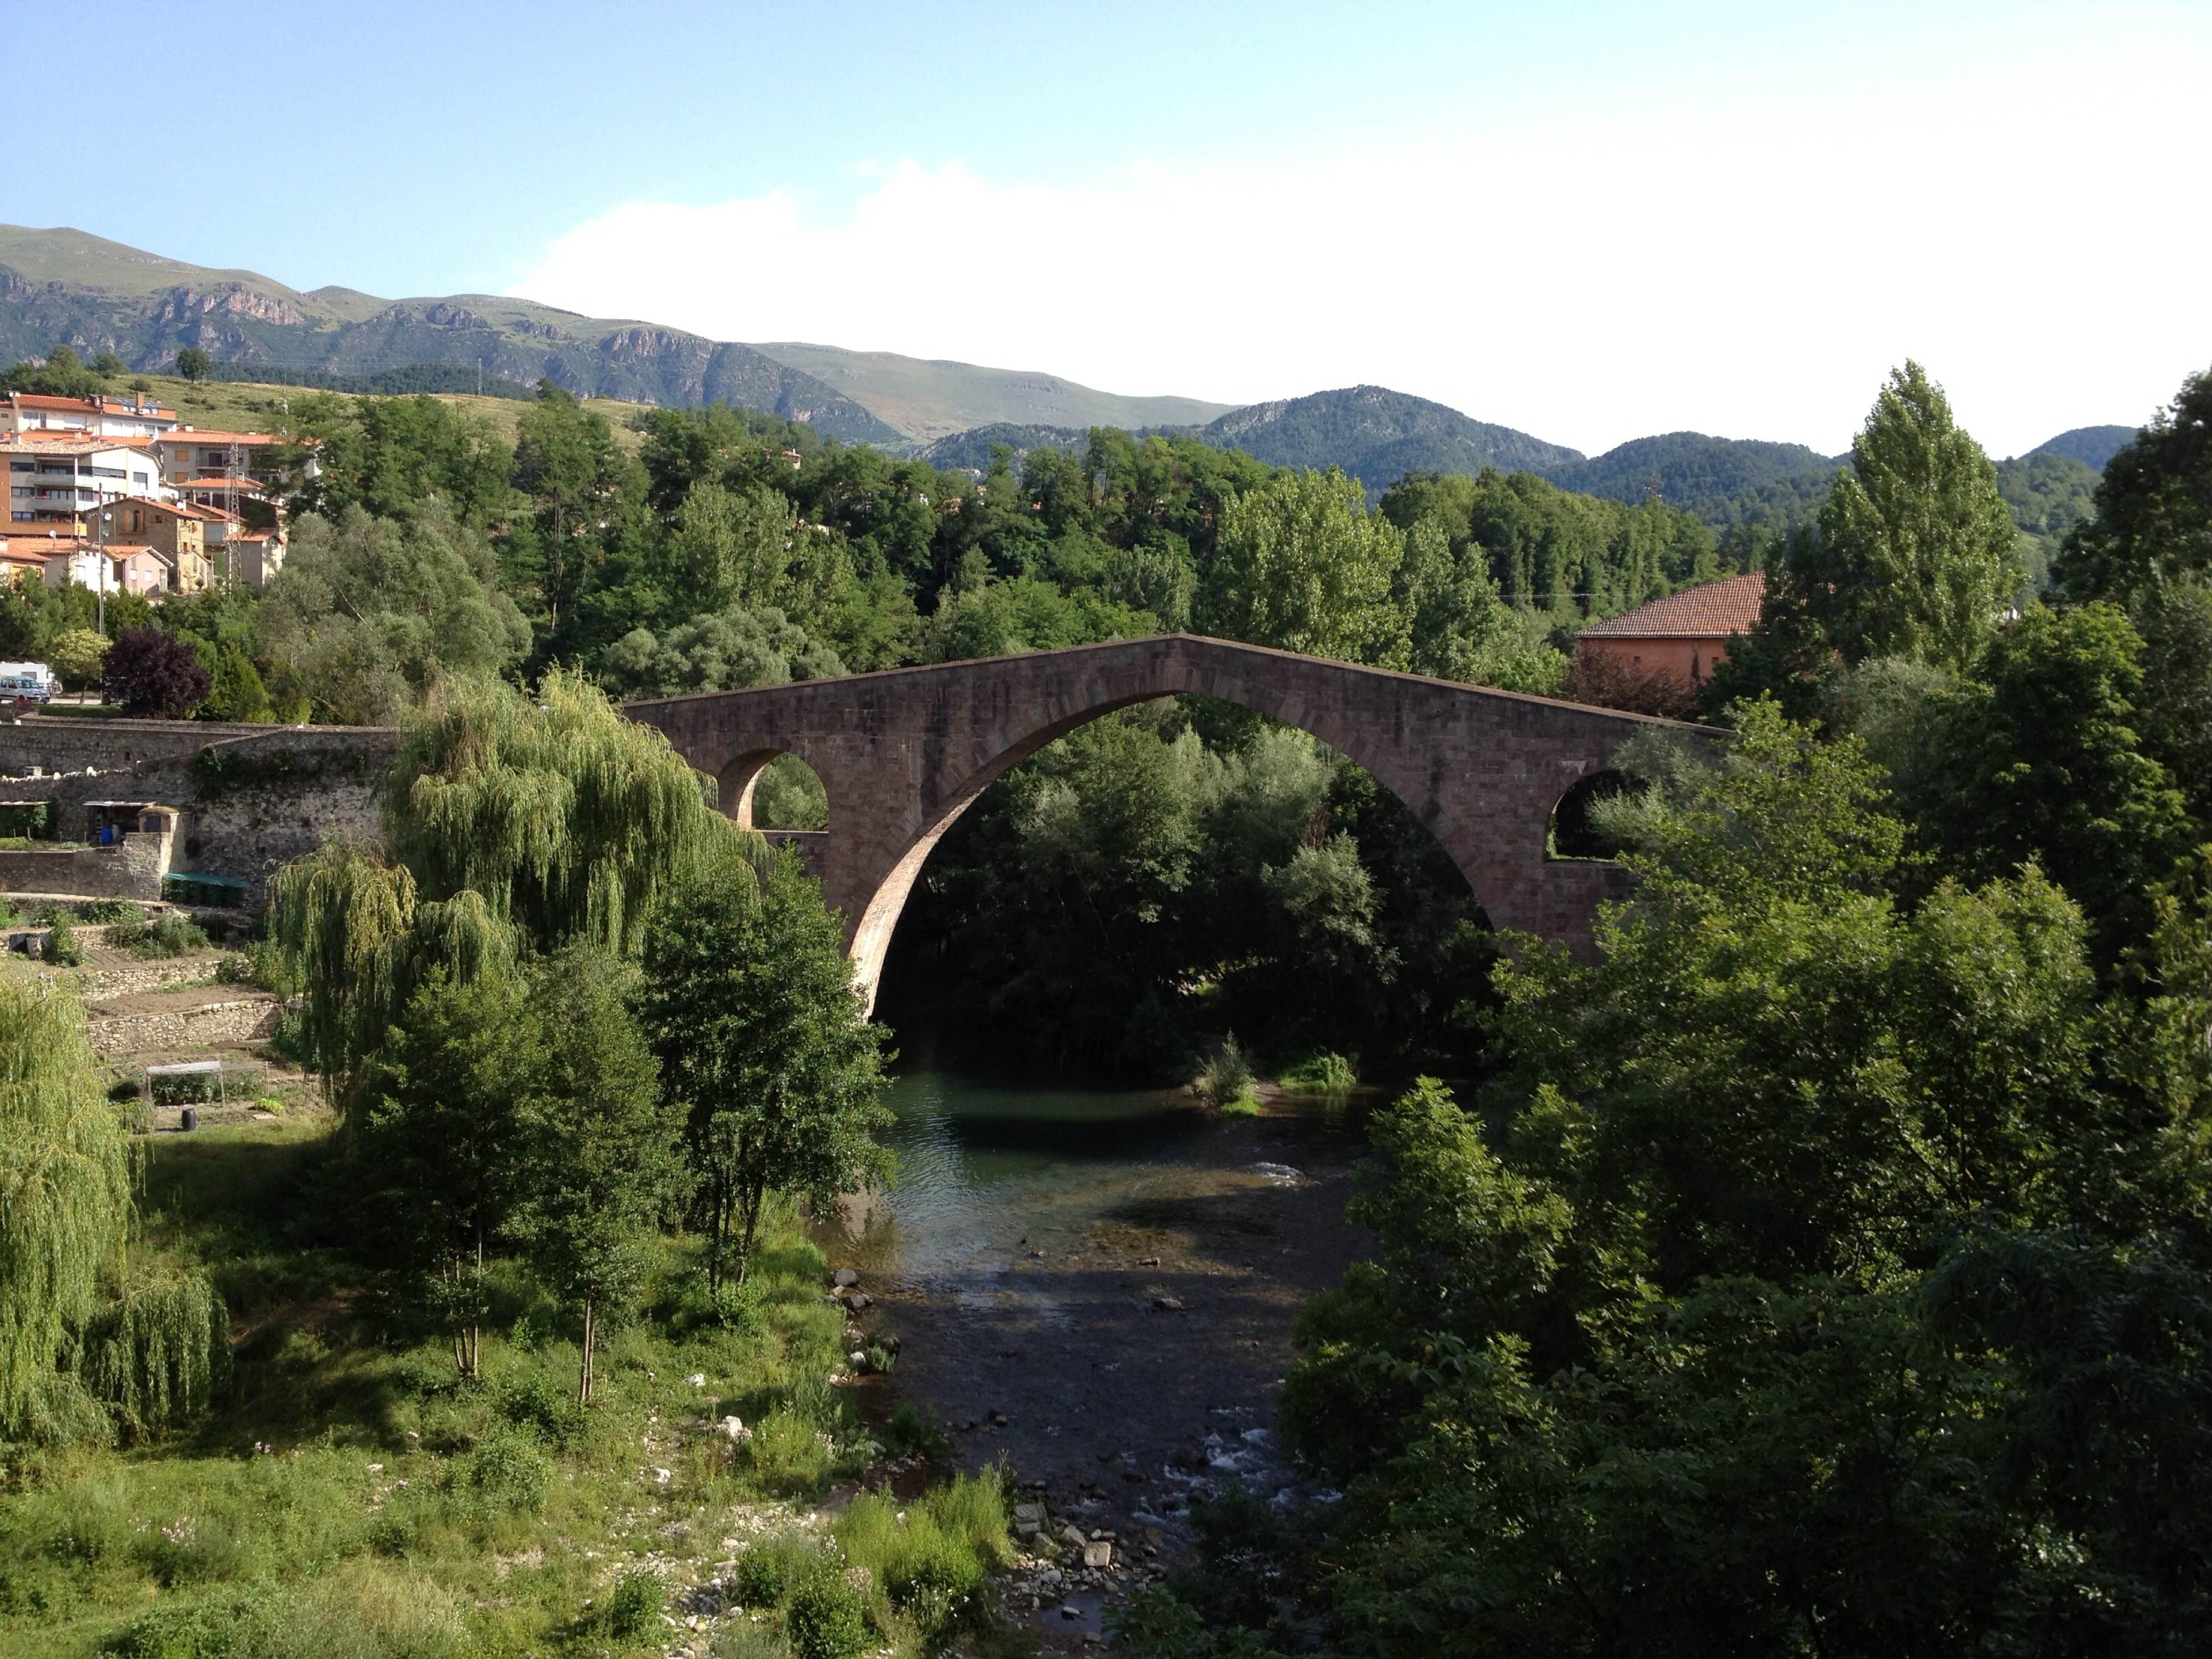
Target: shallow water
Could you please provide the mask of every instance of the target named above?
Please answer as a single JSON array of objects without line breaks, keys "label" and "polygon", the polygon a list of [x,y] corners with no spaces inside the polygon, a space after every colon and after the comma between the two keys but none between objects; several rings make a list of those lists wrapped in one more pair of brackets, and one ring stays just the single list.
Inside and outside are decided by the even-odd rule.
[{"label": "shallow water", "polygon": [[881,1301],[863,1322],[903,1340],[895,1386],[951,1428],[969,1462],[1008,1457],[1021,1474],[1127,1510],[1157,1506],[1179,1480],[1171,1455],[1270,1422],[1297,1304],[1336,1281],[1362,1242],[1343,1218],[1351,1170],[1364,1146],[1343,1103],[1288,1103],[1257,1121],[1201,1113],[1182,1094],[996,1085],[920,1069],[896,1079],[890,1095],[899,1171],[893,1188],[823,1233],[835,1262],[860,1269],[864,1288]]}]

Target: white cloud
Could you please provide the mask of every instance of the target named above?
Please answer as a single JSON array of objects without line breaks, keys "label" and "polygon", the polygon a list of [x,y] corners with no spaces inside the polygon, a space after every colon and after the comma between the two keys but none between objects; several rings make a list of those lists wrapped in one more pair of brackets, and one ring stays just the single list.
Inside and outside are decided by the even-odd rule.
[{"label": "white cloud", "polygon": [[1843,448],[1891,364],[1915,356],[1947,384],[1965,422],[2000,456],[2078,423],[2141,421],[2212,354],[2212,315],[2202,300],[2212,246],[2193,112],[2203,62],[2186,51],[2160,63],[2075,61],[1921,95],[1893,90],[1702,113],[1660,112],[1263,167],[1147,164],[1064,186],[999,183],[964,166],[878,169],[848,209],[823,216],[785,191],[703,207],[634,203],[590,221],[558,240],[512,291],[596,315],[641,317],[733,340],[806,340],[1051,372],[1107,390],[1245,401],[1378,382],[1594,452],[1634,435],[1685,428]]}]

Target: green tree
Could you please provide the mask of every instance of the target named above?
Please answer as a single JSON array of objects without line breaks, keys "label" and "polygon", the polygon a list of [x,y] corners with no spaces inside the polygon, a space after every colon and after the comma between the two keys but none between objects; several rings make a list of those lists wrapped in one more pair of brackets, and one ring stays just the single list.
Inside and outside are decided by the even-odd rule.
[{"label": "green tree", "polygon": [[462,983],[581,939],[618,955],[635,952],[650,904],[670,880],[733,828],[708,805],[700,781],[657,732],[629,720],[581,676],[555,670],[542,681],[534,700],[497,681],[446,683],[413,719],[384,785],[383,848],[335,842],[278,872],[272,881],[272,929],[306,986],[307,1042],[337,1099],[349,1103],[360,1070],[416,988],[441,966]]},{"label": "green tree", "polygon": [[362,1113],[353,1148],[364,1177],[362,1196],[377,1229],[397,1243],[401,1257],[423,1274],[434,1314],[452,1338],[458,1371],[472,1381],[481,1377],[481,1323],[486,1308],[486,1254],[499,1242],[522,1194],[521,1086],[537,1057],[533,1044],[544,1034],[524,1020],[524,985],[516,974],[484,975],[461,984],[441,964],[432,968],[370,1059],[362,1085]]},{"label": "green tree", "polygon": [[744,1282],[766,1195],[773,1190],[805,1198],[818,1207],[888,1174],[887,1158],[872,1138],[890,1120],[880,1103],[883,1030],[866,1019],[836,919],[822,908],[819,888],[787,848],[760,869],[733,843],[705,859],[665,893],[644,937],[641,1017],[660,1061],[662,1091],[686,1121],[686,1146],[708,1235],[710,1287]]},{"label": "green tree", "polygon": [[216,647],[211,690],[197,711],[198,718],[211,720],[253,723],[273,721],[276,711],[260,673],[243,647],[236,641],[226,641]]},{"label": "green tree", "polygon": [[514,484],[533,500],[538,558],[543,562],[538,597],[550,630],[556,632],[582,586],[597,514],[612,495],[619,470],[619,456],[606,420],[549,380],[540,381],[538,398],[521,416],[514,458]]},{"label": "green tree", "polygon": [[2054,574],[2061,588],[2076,598],[2108,597],[2124,601],[2149,587],[2182,576],[2212,574],[2212,371],[2189,375],[2172,402],[2108,462],[2096,489],[2096,514],[2073,530],[2056,564]]},{"label": "green tree", "polygon": [[1894,775],[1901,804],[1938,871],[1974,884],[2005,876],[2032,860],[2077,900],[2096,924],[2100,957],[2110,963],[2142,921],[2144,889],[2163,878],[2189,842],[2185,802],[2137,729],[2145,687],[2142,641],[2118,607],[2100,602],[2056,613],[2038,605],[1996,636],[1975,667],[1975,678],[1920,701]]},{"label": "green tree", "polygon": [[1853,447],[1850,471],[1838,477],[1820,512],[1819,544],[1823,566],[1807,587],[1806,599],[1828,639],[1850,660],[1870,655],[1912,655],[1964,672],[1984,647],[2023,577],[2014,526],[1997,484],[1995,468],[1977,443],[1954,423],[1946,396],[1917,363],[1909,362],[1889,377]]},{"label": "green tree", "polygon": [[520,659],[529,646],[529,627],[511,599],[497,589],[495,556],[483,539],[431,502],[410,521],[374,519],[359,507],[349,507],[336,525],[312,515],[296,521],[287,561],[262,601],[261,629],[284,691],[309,698],[321,718],[342,724],[393,724],[437,675],[499,672]]},{"label": "green tree", "polygon": [[0,1430],[14,1437],[33,1432],[69,1414],[57,1395],[57,1358],[72,1328],[92,1316],[100,1304],[101,1273],[112,1267],[126,1237],[132,1213],[129,1137],[121,1116],[105,1098],[99,1066],[88,1045],[81,1004],[13,978],[0,982]]},{"label": "green tree", "polygon": [[1200,586],[1197,607],[1199,626],[1219,636],[1352,662],[1386,662],[1404,649],[1405,620],[1389,601],[1404,551],[1403,536],[1386,519],[1367,512],[1359,483],[1333,470],[1285,475],[1224,501],[1218,544]]},{"label": "green tree", "polygon": [[189,382],[197,383],[207,380],[212,372],[212,364],[208,353],[199,347],[185,347],[176,356],[176,373]]},{"label": "green tree", "polygon": [[98,681],[111,641],[86,627],[64,629],[52,639],[46,647],[46,661],[65,687],[74,690],[84,690]]},{"label": "green tree", "polygon": [[1540,695],[1556,694],[1568,666],[1565,657],[1548,643],[1548,621],[1540,611],[1512,610],[1503,602],[1480,546],[1470,540],[1455,550],[1445,522],[1432,515],[1418,520],[1407,532],[1405,556],[1396,580],[1394,600],[1407,621],[1407,640],[1396,665],[1429,676]]},{"label": "green tree", "polygon": [[597,664],[599,678],[613,696],[648,697],[784,684],[791,680],[838,677],[844,670],[835,652],[771,608],[756,611],[736,609],[696,617],[656,637],[650,630],[637,629],[600,653]]},{"label": "green tree", "polygon": [[1523,942],[1496,1027],[1506,1066],[1476,1115],[1426,1082],[1379,1119],[1357,1214],[1376,1231],[1376,1254],[1305,1314],[1283,1421],[1290,1442],[1347,1491],[1321,1547],[1281,1565],[1346,1650],[1390,1656],[1613,1651],[1626,1630],[1641,1654],[2159,1651],[2202,1636],[2197,1582],[2212,1530],[2191,1492],[2212,1444],[2188,1401],[2204,1381],[2209,1304],[2173,1220],[2201,1200],[2206,1169],[2191,1123],[2211,1075],[2200,1024],[2212,1011],[2202,870],[2164,888],[2139,958],[2155,998],[2100,1004],[2078,912],[2033,869],[1972,890],[1946,881],[1914,905],[1894,896],[1905,827],[1883,810],[1882,777],[1850,738],[1823,744],[1755,703],[1724,757],[1646,765],[1653,787],[1613,813],[1641,878],[1635,902],[1603,912],[1594,962]]},{"label": "green tree", "polygon": [[588,1405],[594,1391],[594,1357],[602,1322],[634,1304],[650,1262],[658,1218],[678,1189],[680,1111],[661,1097],[655,1059],[626,1002],[636,979],[635,967],[587,943],[579,942],[548,959],[532,978],[530,1053],[518,1114],[525,1152],[515,1225],[538,1276],[581,1316],[581,1351],[578,1399]]}]

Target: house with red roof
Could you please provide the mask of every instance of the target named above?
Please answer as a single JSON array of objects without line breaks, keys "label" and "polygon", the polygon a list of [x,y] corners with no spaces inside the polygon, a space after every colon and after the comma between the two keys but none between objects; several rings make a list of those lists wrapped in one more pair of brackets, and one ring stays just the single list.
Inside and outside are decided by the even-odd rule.
[{"label": "house with red roof", "polygon": [[1755,571],[1686,589],[1583,629],[1577,638],[1577,653],[1584,662],[1602,663],[1636,678],[1663,677],[1691,689],[1701,684],[1727,655],[1731,638],[1748,633],[1759,618],[1765,590],[1765,574]]}]

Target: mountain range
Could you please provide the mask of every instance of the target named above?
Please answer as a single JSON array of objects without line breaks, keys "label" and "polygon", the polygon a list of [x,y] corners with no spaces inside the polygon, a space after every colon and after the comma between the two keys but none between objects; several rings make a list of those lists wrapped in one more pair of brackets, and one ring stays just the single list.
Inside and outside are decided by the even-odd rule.
[{"label": "mountain range", "polygon": [[[229,378],[398,386],[480,373],[488,388],[521,390],[546,377],[580,394],[683,407],[723,401],[803,421],[838,440],[918,452],[940,466],[987,466],[992,446],[1074,447],[1093,426],[1183,432],[1275,465],[1343,467],[1376,495],[1407,471],[1529,471],[1567,489],[1634,503],[1655,495],[1719,524],[1802,518],[1819,501],[1844,459],[1796,445],[1674,433],[1634,440],[1594,457],[1406,393],[1369,385],[1240,407],[1179,397],[1129,397],[1089,388],[1054,375],[799,343],[724,343],[650,322],[592,318],[526,300],[477,294],[388,301],[336,285],[302,292],[249,270],[202,268],[70,229],[0,226],[0,363],[38,356],[65,341],[86,358],[110,350],[135,370],[166,368],[185,345],[204,349]],[[2096,472],[2134,429],[2098,425],[2061,434],[2008,467],[2044,456],[2040,471]]]}]

